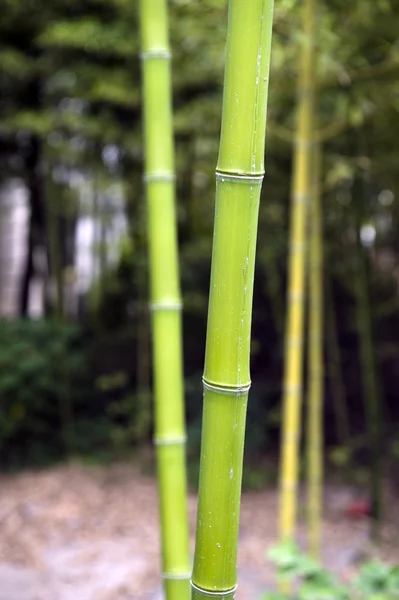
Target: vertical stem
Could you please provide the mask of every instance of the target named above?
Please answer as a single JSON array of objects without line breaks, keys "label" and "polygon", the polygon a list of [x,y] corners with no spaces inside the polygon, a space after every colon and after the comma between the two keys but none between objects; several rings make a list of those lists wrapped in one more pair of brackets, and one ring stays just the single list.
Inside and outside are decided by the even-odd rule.
[{"label": "vertical stem", "polygon": [[235,596],[237,581],[237,553],[243,452],[247,401],[250,384],[249,362],[254,269],[259,202],[264,170],[264,151],[273,5],[272,0],[229,0],[229,7],[222,122],[219,156],[216,172],[216,201],[204,376],[204,399],[196,541],[192,587],[192,600],[209,600],[210,596],[232,600]]},{"label": "vertical stem", "polygon": [[[46,213],[45,217],[47,252],[49,263],[49,275],[55,282],[56,295],[55,302],[55,319],[60,328],[65,324],[64,295],[64,275],[63,244],[61,222],[63,211],[62,192],[60,188],[52,183],[50,175],[45,181],[44,189]],[[58,399],[61,433],[66,453],[70,458],[73,454],[75,447],[74,414],[74,410],[67,356],[66,337],[59,349],[58,357],[55,357],[57,372],[59,378]],[[49,160],[49,148],[44,148],[45,157]]]},{"label": "vertical stem", "polygon": [[99,243],[98,247],[99,257],[99,277],[100,281],[104,282],[104,280],[107,268],[107,234],[108,218],[109,218],[107,213],[109,208],[107,203],[102,203],[101,210],[99,213]]},{"label": "vertical stem", "polygon": [[181,303],[179,283],[175,199],[175,185],[171,95],[171,77],[167,19],[167,0],[140,0],[140,17],[142,48],[144,131],[146,151],[145,168],[149,229],[149,241],[153,346],[153,360],[155,380],[155,440],[157,455],[162,536],[162,558],[164,589],[167,600],[188,600],[190,593],[190,568],[185,461],[185,434],[181,337]]},{"label": "vertical stem", "polygon": [[[93,271],[92,275],[94,282],[98,283],[94,286],[95,294],[95,304],[97,310],[99,308],[103,295],[103,287],[104,283],[101,277],[101,273],[99,253],[98,232],[98,226],[101,215],[99,197],[99,177],[96,171],[96,167],[94,164],[92,175],[92,203],[91,207],[92,211],[91,217],[93,225],[92,261],[92,265]],[[98,311],[97,313],[97,321],[98,319]]]},{"label": "vertical stem", "polygon": [[37,136],[32,136],[30,142],[30,149],[26,161],[26,185],[28,189],[30,210],[29,226],[27,245],[27,251],[19,295],[19,313],[21,317],[29,317],[29,305],[31,286],[32,280],[35,274],[35,268],[33,259],[33,255],[36,248],[44,243],[45,233],[45,214],[43,182],[39,168],[42,161],[42,146]]},{"label": "vertical stem", "polygon": [[346,393],[343,375],[340,349],[338,335],[338,329],[331,277],[328,280],[327,298],[328,316],[326,322],[328,334],[328,339],[327,348],[329,349],[327,362],[333,397],[333,402],[337,431],[337,437],[341,446],[349,449],[350,443],[350,428],[348,410],[346,399]]},{"label": "vertical stem", "polygon": [[[56,207],[56,203],[53,196],[52,202],[48,199],[46,203],[46,209],[47,217],[46,221],[47,229],[48,253],[50,266],[50,272],[51,278],[54,278],[56,291],[55,312],[58,320],[62,322],[64,315],[64,293],[63,270],[63,266],[61,244],[61,237],[60,216]],[[55,192],[54,186],[48,186],[47,193],[50,191]]]},{"label": "vertical stem", "polygon": [[283,422],[281,452],[280,491],[280,536],[283,541],[294,536],[296,521],[299,441],[300,433],[300,417],[302,397],[303,369],[305,273],[306,251],[305,244],[307,207],[310,194],[310,170],[314,83],[314,54],[315,0],[304,0],[302,11],[302,26],[305,37],[301,49],[299,78],[297,135],[294,152],[294,169],[292,197],[288,292],[288,310],[285,349],[283,412]]},{"label": "vertical stem", "polygon": [[356,307],[362,382],[366,417],[367,435],[371,458],[370,496],[372,517],[372,524],[371,535],[374,540],[378,539],[381,520],[382,506],[382,488],[383,484],[381,446],[381,398],[377,370],[377,359],[374,348],[372,311],[370,304],[370,291],[368,265],[366,250],[362,245],[360,235],[362,211],[362,207],[365,200],[364,187],[364,182],[358,175],[354,185],[354,197],[357,214],[356,232],[357,236],[356,253]]},{"label": "vertical stem", "polygon": [[323,255],[320,182],[321,168],[321,151],[319,143],[314,143],[312,169],[313,180],[310,209],[310,223],[309,272],[309,353],[308,401],[307,412],[308,419],[307,426],[308,503],[307,507],[308,513],[309,552],[317,560],[320,556],[321,546],[322,512],[322,485],[323,451],[322,435],[323,429],[323,387],[324,381],[323,360]]}]

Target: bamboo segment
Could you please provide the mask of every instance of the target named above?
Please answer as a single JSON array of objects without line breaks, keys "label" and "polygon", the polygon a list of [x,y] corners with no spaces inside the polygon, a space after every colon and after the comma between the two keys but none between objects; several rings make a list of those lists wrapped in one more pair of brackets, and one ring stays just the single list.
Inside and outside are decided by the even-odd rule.
[{"label": "bamboo segment", "polygon": [[304,0],[302,11],[302,25],[305,39],[301,49],[299,78],[297,135],[294,153],[294,171],[292,197],[288,293],[288,311],[285,347],[283,414],[280,478],[280,536],[282,540],[290,538],[294,535],[296,519],[296,504],[298,473],[298,462],[303,374],[303,345],[306,248],[305,244],[307,208],[310,191],[310,171],[312,132],[312,120],[314,105],[314,60],[315,0]]},{"label": "bamboo segment", "polygon": [[140,4],[140,22],[141,26],[144,100],[144,133],[146,150],[145,165],[145,176],[148,212],[153,344],[153,362],[155,378],[155,441],[157,454],[162,540],[162,552],[164,591],[167,600],[187,600],[190,596],[190,566],[186,490],[184,406],[183,401],[183,377],[181,343],[181,302],[179,284],[175,204],[174,163],[171,94],[170,54],[168,41],[166,0],[142,0]]},{"label": "bamboo segment", "polygon": [[321,153],[319,144],[315,143],[313,153],[312,169],[313,181],[311,198],[309,264],[309,364],[307,416],[308,416],[307,429],[308,503],[307,502],[308,520],[309,552],[314,558],[319,559],[321,550],[322,518],[322,486],[323,452],[322,434],[323,430],[323,385],[324,379],[323,360],[323,253],[321,207],[320,187]]},{"label": "bamboo segment", "polygon": [[272,0],[229,0],[228,29],[222,122],[219,156],[216,172],[216,201],[204,376],[204,401],[196,543],[192,587],[192,600],[219,598],[234,600],[237,583],[237,549],[246,411],[250,381],[249,362],[254,270],[259,202],[264,170],[264,151],[273,5]]}]

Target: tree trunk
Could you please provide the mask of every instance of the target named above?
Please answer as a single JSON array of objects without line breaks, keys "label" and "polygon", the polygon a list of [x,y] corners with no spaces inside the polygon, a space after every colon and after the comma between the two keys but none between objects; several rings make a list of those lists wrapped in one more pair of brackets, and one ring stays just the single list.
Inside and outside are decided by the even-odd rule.
[{"label": "tree trunk", "polygon": [[40,142],[37,136],[32,136],[30,143],[30,147],[26,159],[26,183],[29,194],[30,213],[26,260],[21,282],[19,305],[19,313],[21,317],[27,317],[28,313],[30,294],[31,281],[36,271],[33,258],[35,249],[41,246],[45,247],[45,234],[44,232],[45,224],[43,198],[43,184],[40,172],[41,149]]}]

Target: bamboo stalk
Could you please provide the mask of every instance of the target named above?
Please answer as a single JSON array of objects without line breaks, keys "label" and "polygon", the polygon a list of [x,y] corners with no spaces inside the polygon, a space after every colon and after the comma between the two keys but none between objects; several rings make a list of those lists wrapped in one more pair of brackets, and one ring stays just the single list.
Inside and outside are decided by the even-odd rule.
[{"label": "bamboo stalk", "polygon": [[350,449],[350,427],[345,386],[342,369],[342,364],[341,355],[338,337],[338,331],[336,313],[334,302],[332,281],[330,276],[327,281],[328,289],[328,300],[327,304],[328,310],[327,326],[328,336],[328,341],[327,348],[329,349],[327,362],[329,377],[333,390],[333,402],[337,431],[337,436],[340,445],[344,448]]},{"label": "bamboo stalk", "polygon": [[320,181],[321,169],[321,150],[319,144],[315,142],[313,151],[312,172],[313,180],[310,209],[310,234],[309,257],[309,342],[308,349],[309,353],[308,366],[309,370],[308,383],[307,429],[308,501],[307,505],[308,521],[308,544],[309,552],[314,558],[319,559],[321,551],[322,517],[323,427],[323,387],[324,381],[323,358],[323,254]]},{"label": "bamboo stalk", "polygon": [[369,267],[366,251],[362,244],[360,234],[362,219],[362,209],[365,199],[364,187],[365,183],[362,179],[362,175],[358,174],[353,187],[356,215],[356,271],[355,275],[356,297],[356,312],[362,383],[366,417],[367,439],[371,457],[370,474],[370,496],[372,521],[371,528],[371,536],[374,541],[378,541],[382,516],[383,502],[383,461],[381,444],[382,422],[382,402],[380,384],[378,376],[378,367],[374,344],[373,319],[370,298]]},{"label": "bamboo stalk", "polygon": [[294,171],[292,197],[288,292],[288,308],[285,353],[283,392],[283,416],[280,475],[280,536],[282,540],[292,538],[295,532],[297,505],[298,463],[300,428],[300,417],[302,398],[303,369],[305,272],[306,252],[305,244],[307,207],[310,193],[310,171],[312,130],[312,120],[314,105],[314,41],[315,19],[315,0],[304,0],[302,8],[302,25],[305,38],[301,48],[299,77],[297,138],[294,153]]},{"label": "bamboo stalk", "polygon": [[[64,295],[64,269],[62,252],[61,219],[63,215],[63,206],[60,189],[54,185],[48,176],[45,181],[46,235],[47,252],[49,264],[50,281],[55,281],[55,304],[51,307],[56,321],[60,326],[66,322]],[[61,435],[66,453],[69,458],[74,454],[75,447],[74,422],[74,410],[70,378],[67,361],[66,348],[62,343],[59,349],[56,359],[57,373],[60,383],[58,390],[58,401]]]},{"label": "bamboo stalk", "polygon": [[192,600],[215,598],[234,599],[237,582],[237,552],[243,453],[247,400],[250,384],[249,361],[254,269],[259,202],[264,172],[264,149],[273,6],[272,0],[229,0],[229,7],[222,122],[219,156],[216,171],[216,201],[204,376],[204,402],[196,541],[192,587]]},{"label": "bamboo stalk", "polygon": [[184,402],[183,397],[183,376],[181,342],[181,301],[179,283],[175,200],[173,132],[172,123],[170,54],[168,36],[166,0],[140,0],[140,19],[142,46],[144,129],[146,151],[145,162],[145,178],[147,195],[153,343],[153,362],[155,378],[155,439],[158,469],[160,512],[162,535],[162,561],[164,589],[167,600],[187,600],[190,596],[190,566],[186,487]]}]

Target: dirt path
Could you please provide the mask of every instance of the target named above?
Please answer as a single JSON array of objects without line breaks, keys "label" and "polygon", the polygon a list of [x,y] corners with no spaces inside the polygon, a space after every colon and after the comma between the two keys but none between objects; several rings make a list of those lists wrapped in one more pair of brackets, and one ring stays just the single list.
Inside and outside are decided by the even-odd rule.
[{"label": "dirt path", "polygon": [[[0,477],[0,600],[162,600],[159,583],[159,550],[156,484],[152,478],[143,476],[136,467],[120,465],[106,468],[64,467],[38,473],[30,472],[15,477]],[[256,600],[264,590],[273,586],[273,570],[265,556],[265,550],[276,541],[277,495],[275,489],[243,495],[239,555],[239,600]],[[327,565],[344,574],[350,569],[356,553],[366,545],[368,526],[367,521],[349,522],[343,511],[348,491],[337,487],[326,490],[325,548],[324,557]],[[196,496],[190,495],[189,506],[191,532],[193,536],[196,510]],[[385,558],[399,561],[399,554],[386,543]],[[391,524],[385,537],[398,539],[399,526]],[[299,540],[304,540],[303,526],[299,533]]]}]

